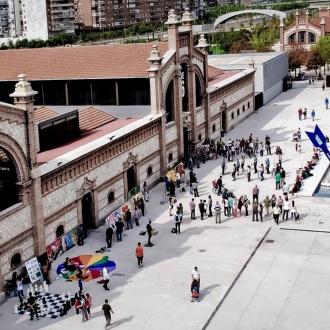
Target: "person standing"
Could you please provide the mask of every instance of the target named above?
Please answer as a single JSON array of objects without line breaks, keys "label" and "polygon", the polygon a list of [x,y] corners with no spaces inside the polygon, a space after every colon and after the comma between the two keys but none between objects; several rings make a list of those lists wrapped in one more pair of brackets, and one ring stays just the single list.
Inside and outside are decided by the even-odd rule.
[{"label": "person standing", "polygon": [[33,317],[35,314],[38,321],[39,319],[39,317],[36,303],[37,299],[35,296],[33,296],[31,292],[29,292],[28,305],[30,309],[30,320],[33,321]]},{"label": "person standing", "polygon": [[283,206],[284,202],[281,196],[279,196],[278,201],[278,205],[281,211],[280,213],[284,212],[283,211]]},{"label": "person standing", "polygon": [[117,241],[122,241],[122,234],[124,225],[122,221],[121,222],[121,218],[119,218],[117,222],[116,220],[115,226],[116,224],[116,229]]},{"label": "person standing", "polygon": [[108,287],[109,280],[109,276],[107,267],[105,266],[104,266],[102,271],[103,273],[103,277],[104,283],[103,288],[106,290],[111,290]]},{"label": "person standing", "polygon": [[250,202],[247,197],[248,196],[244,195],[244,205],[245,209],[246,213],[245,211],[245,216],[248,216],[248,208],[250,204]]},{"label": "person standing", "polygon": [[209,217],[212,217],[213,216],[212,211],[212,209],[213,203],[212,198],[210,194],[208,197],[208,203],[209,213]]},{"label": "person standing", "polygon": [[134,213],[135,225],[138,226],[139,226],[139,216],[137,207],[134,208]]},{"label": "person standing", "polygon": [[325,88],[325,82],[323,82],[322,85],[322,89],[324,92]]},{"label": "person standing", "polygon": [[111,248],[112,247],[112,243],[113,229],[111,224],[107,229],[106,232],[106,236],[107,248]]},{"label": "person standing", "polygon": [[[287,197],[285,197],[285,199],[283,203],[283,214],[282,218],[283,222],[284,220],[286,221],[288,220],[288,216],[290,207],[290,203]],[[278,203],[277,204],[278,206]]]},{"label": "person standing", "polygon": [[263,207],[262,203],[259,203],[258,206],[258,211],[261,221],[262,223],[263,221],[263,217],[262,219],[263,211]]},{"label": "person standing", "polygon": [[253,162],[254,168],[254,174],[257,174],[257,166],[258,160],[256,155],[254,158],[254,164]]},{"label": "person standing", "polygon": [[221,223],[221,207],[218,201],[216,201],[216,204],[214,208],[215,212],[215,222],[217,223]]},{"label": "person standing", "polygon": [[269,215],[269,209],[271,202],[268,195],[267,195],[265,199],[264,200],[264,204],[266,211],[266,215]]},{"label": "person standing", "polygon": [[222,183],[222,176],[220,176],[217,181],[218,191],[217,195],[218,194],[219,197],[221,195]]},{"label": "person standing", "polygon": [[249,183],[251,179],[251,168],[248,164],[247,169],[247,177]]},{"label": "person standing", "polygon": [[280,189],[280,185],[281,175],[279,171],[275,176],[276,188],[276,190]]},{"label": "person standing", "polygon": [[255,185],[255,186],[252,190],[253,197],[252,200],[254,201],[256,200],[258,204],[259,189],[257,185]]},{"label": "person standing", "polygon": [[[77,274],[78,280],[79,293],[80,295],[83,291],[82,275],[79,271]],[[81,268],[76,268],[79,269]]]},{"label": "person standing", "polygon": [[325,101],[326,111],[328,109],[329,101],[327,97],[326,96]]},{"label": "person standing", "polygon": [[143,192],[142,190],[144,198],[146,202],[149,202],[149,189],[148,189],[146,181],[145,181],[143,185]]},{"label": "person standing", "polygon": [[81,225],[78,225],[77,230],[77,234],[78,238],[77,243],[79,246],[84,245],[84,231],[83,224],[79,224]]},{"label": "person standing", "polygon": [[202,199],[201,199],[199,204],[199,208],[201,220],[203,220],[204,210],[205,212],[205,206]]},{"label": "person standing", "polygon": [[258,223],[258,204],[256,200],[254,200],[252,206],[252,221],[255,221],[255,218]]},{"label": "person standing", "polygon": [[151,243],[152,230],[151,221],[150,219],[149,222],[146,227],[148,235],[148,245],[155,245]]},{"label": "person standing", "polygon": [[198,269],[198,267],[194,267],[194,269],[192,271],[192,280],[196,280],[200,285],[200,273]]},{"label": "person standing", "polygon": [[138,268],[143,267],[143,261],[144,251],[143,247],[142,247],[140,242],[138,242],[138,246],[136,248],[136,256],[138,260]]},{"label": "person standing", "polygon": [[289,189],[289,187],[286,183],[285,181],[282,188],[282,191],[285,199],[288,195]]},{"label": "person standing", "polygon": [[196,205],[195,206],[194,198],[192,198],[191,202],[189,204],[190,209],[191,213],[191,219],[196,219],[195,213],[195,209]]},{"label": "person standing", "polygon": [[303,112],[304,117],[304,121],[307,117],[307,108],[305,108]]},{"label": "person standing", "polygon": [[182,214],[178,213],[177,212],[174,216],[174,220],[175,224],[176,233],[180,234],[180,225],[182,221]]},{"label": "person standing", "polygon": [[315,119],[315,110],[313,109],[311,113],[311,116],[314,122]]},{"label": "person standing", "polygon": [[233,209],[234,199],[231,194],[228,198],[228,206],[229,210],[228,213],[229,211],[229,215],[230,217],[233,213]]},{"label": "person standing", "polygon": [[237,198],[234,199],[233,208],[233,214],[234,218],[237,218],[238,202]]},{"label": "person standing", "polygon": [[229,204],[228,199],[223,199],[224,207],[224,216],[228,216],[228,217],[230,216],[229,211]]},{"label": "person standing", "polygon": [[88,312],[87,314],[88,303],[86,298],[84,294],[82,294],[81,297],[80,301],[80,305],[77,307],[80,308],[82,311],[82,322],[86,322],[88,319]]},{"label": "person standing", "polygon": [[108,299],[105,299],[105,304],[103,304],[102,309],[102,315],[104,315],[106,320],[106,324],[104,328],[107,329],[109,326],[110,328],[111,318],[111,313],[114,314],[114,313],[111,307],[108,303]]},{"label": "person standing", "polygon": [[194,197],[199,197],[198,188],[198,184],[197,179],[192,185],[193,190],[194,194]]},{"label": "person standing", "polygon": [[270,161],[268,157],[265,162],[266,166],[266,170],[267,174],[270,174],[269,167],[270,169]]},{"label": "person standing", "polygon": [[23,280],[22,279],[18,277],[16,281],[16,288],[17,292],[20,302],[20,306],[23,307],[23,302],[25,298],[23,288],[23,283],[22,285]]},{"label": "person standing", "polygon": [[128,210],[125,212],[126,223],[126,227],[128,231],[131,227],[132,230],[133,228],[131,221],[131,213],[130,209],[126,209]]},{"label": "person standing", "polygon": [[298,110],[298,117],[300,121],[302,120],[302,116],[303,112],[301,108]]},{"label": "person standing", "polygon": [[281,177],[280,182],[280,187],[283,187],[285,181],[286,173],[284,169],[282,167],[280,173]]},{"label": "person standing", "polygon": [[91,309],[92,303],[92,298],[89,293],[86,293],[87,310],[88,317],[90,318],[92,317],[90,309]]},{"label": "person standing", "polygon": [[276,224],[278,225],[280,210],[280,209],[277,203],[276,203],[275,207],[273,209],[273,217]]},{"label": "person standing", "polygon": [[222,170],[222,177],[225,173],[225,168],[227,167],[225,162],[225,158],[224,157],[221,164]]},{"label": "person standing", "polygon": [[142,216],[143,218],[145,215],[145,204],[143,199],[142,196],[139,200],[139,205],[141,210]]}]

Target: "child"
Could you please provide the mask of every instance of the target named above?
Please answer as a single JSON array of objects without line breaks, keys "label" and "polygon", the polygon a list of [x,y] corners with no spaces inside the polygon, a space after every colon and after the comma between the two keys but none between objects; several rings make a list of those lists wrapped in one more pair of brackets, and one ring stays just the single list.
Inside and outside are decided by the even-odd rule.
[{"label": "child", "polygon": [[139,220],[138,222],[139,217],[137,207],[135,207],[134,210],[134,217],[136,226],[139,226]]},{"label": "child", "polygon": [[298,152],[301,153],[302,149],[301,150],[301,145],[299,145],[298,148]]}]

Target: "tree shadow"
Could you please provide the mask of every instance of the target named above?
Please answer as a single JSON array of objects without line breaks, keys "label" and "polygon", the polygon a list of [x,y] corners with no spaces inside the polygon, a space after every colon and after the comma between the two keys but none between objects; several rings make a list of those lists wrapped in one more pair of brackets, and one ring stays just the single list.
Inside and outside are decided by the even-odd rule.
[{"label": "tree shadow", "polygon": [[116,321],[111,324],[110,329],[111,329],[118,326],[122,325],[124,323],[131,322],[134,317],[135,316],[129,316],[131,317],[124,318],[120,320]]},{"label": "tree shadow", "polygon": [[208,295],[216,288],[220,286],[220,284],[214,284],[212,285],[211,285],[207,287],[200,291],[199,300],[200,301],[201,301]]}]

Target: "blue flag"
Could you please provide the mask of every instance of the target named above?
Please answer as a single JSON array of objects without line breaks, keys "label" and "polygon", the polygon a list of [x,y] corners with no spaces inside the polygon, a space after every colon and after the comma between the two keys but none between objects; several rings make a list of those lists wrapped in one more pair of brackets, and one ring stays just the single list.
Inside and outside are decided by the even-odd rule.
[{"label": "blue flag", "polygon": [[324,135],[318,126],[316,124],[314,132],[306,132],[307,135],[315,147],[320,148],[324,153],[327,157],[330,162],[330,153],[326,144],[326,139]]}]

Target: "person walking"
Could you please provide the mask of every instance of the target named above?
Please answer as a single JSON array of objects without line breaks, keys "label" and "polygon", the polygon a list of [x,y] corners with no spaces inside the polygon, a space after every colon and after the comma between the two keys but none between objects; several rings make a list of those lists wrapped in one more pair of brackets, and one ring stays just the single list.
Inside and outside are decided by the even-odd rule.
[{"label": "person walking", "polygon": [[141,210],[142,216],[143,218],[145,215],[145,204],[143,199],[142,196],[139,200],[139,203],[138,201]]},{"label": "person walking", "polygon": [[254,185],[256,186],[252,189],[253,199],[252,197],[253,203],[255,200],[258,204],[259,189],[257,185]]},{"label": "person walking", "polygon": [[203,220],[203,216],[205,211],[205,206],[202,199],[201,199],[199,204],[199,208],[201,220]]},{"label": "person walking", "polygon": [[124,226],[123,221],[122,223],[121,218],[120,218],[116,221],[115,226],[116,224],[116,230],[117,242],[123,241],[122,240],[122,234]]},{"label": "person walking", "polygon": [[87,313],[88,303],[86,297],[83,293],[81,296],[79,308],[82,310],[82,322],[86,322],[88,319],[88,311]]},{"label": "person walking", "polygon": [[313,109],[311,113],[311,116],[314,122],[315,119],[315,110]]},{"label": "person walking", "polygon": [[286,174],[285,170],[282,168],[281,167],[280,176],[281,174],[280,184],[280,188],[282,188],[284,184],[285,180]]},{"label": "person walking", "polygon": [[282,190],[284,197],[284,198],[288,196],[289,188],[289,187],[286,183],[285,181],[283,184]]},{"label": "person walking", "polygon": [[[286,197],[283,203],[283,214],[282,218],[283,222],[284,220],[286,221],[288,220],[288,216],[290,208],[290,203],[287,197]],[[278,203],[277,204],[278,206]]]},{"label": "person walking", "polygon": [[245,171],[244,166],[245,162],[245,158],[244,155],[242,155],[240,164],[241,166],[242,172]]},{"label": "person walking", "polygon": [[29,292],[28,305],[30,309],[30,320],[33,321],[33,318],[35,314],[38,321],[39,319],[39,317],[37,307],[37,303],[36,305],[37,298],[31,294],[33,293],[31,292]]},{"label": "person walking", "polygon": [[106,238],[107,248],[111,248],[112,247],[112,243],[113,229],[111,224],[107,229],[106,232]]},{"label": "person walking", "polygon": [[208,216],[211,217],[213,216],[212,211],[212,209],[213,203],[212,198],[210,194],[208,197],[208,206],[209,212]]},{"label": "person walking", "polygon": [[304,117],[304,121],[307,117],[307,108],[305,108],[303,112]]},{"label": "person walking", "polygon": [[138,242],[138,246],[136,248],[136,256],[138,260],[138,268],[143,267],[143,261],[144,251],[143,247],[142,247],[140,242]]},{"label": "person walking", "polygon": [[296,221],[298,219],[297,214],[297,210],[295,206],[295,202],[293,201],[292,200],[291,209],[291,220],[295,220]]},{"label": "person walking", "polygon": [[151,243],[152,230],[151,221],[150,219],[149,222],[146,227],[148,235],[148,243],[146,244],[151,245],[155,245]]},{"label": "person walking", "polygon": [[326,111],[328,109],[329,101],[327,97],[326,96],[325,101]]},{"label": "person walking", "polygon": [[253,162],[254,168],[254,174],[257,174],[258,173],[257,168],[258,160],[256,155],[254,158],[254,164]]},{"label": "person walking", "polygon": [[109,276],[107,267],[105,266],[104,266],[102,271],[103,275],[103,279],[104,281],[103,288],[106,290],[111,290],[108,287],[109,280]]},{"label": "person walking", "polygon": [[229,209],[229,204],[228,199],[223,199],[224,207],[224,216],[228,216],[228,217],[230,216]]},{"label": "person walking", "polygon": [[278,225],[280,210],[280,209],[277,203],[276,203],[275,207],[273,209],[273,217],[276,224]]},{"label": "person walking", "polygon": [[247,169],[247,177],[249,183],[251,179],[251,168],[248,164]]},{"label": "person walking", "polygon": [[269,167],[270,169],[270,161],[268,157],[265,162],[266,166],[266,170],[267,174],[270,174]]},{"label": "person walking", "polygon": [[190,203],[189,202],[189,206],[191,213],[191,219],[196,219],[195,213],[195,209],[196,205],[195,204],[194,199],[193,197]]},{"label": "person walking", "polygon": [[298,117],[300,121],[302,120],[302,116],[303,112],[301,108],[298,110]]},{"label": "person walking", "polygon": [[284,202],[281,196],[279,196],[278,200],[278,204],[280,208],[282,214],[283,210],[283,206]]},{"label": "person walking", "polygon": [[218,201],[216,201],[216,204],[214,208],[215,212],[215,222],[217,223],[221,223],[221,207]]},{"label": "person walking", "polygon": [[276,188],[276,190],[280,189],[280,185],[281,175],[279,171],[275,176]]},{"label": "person walking", "polygon": [[175,224],[176,233],[180,234],[180,225],[182,221],[182,214],[178,213],[177,212],[174,216],[174,220]]},{"label": "person walking", "polygon": [[133,227],[131,221],[131,213],[129,207],[125,213],[126,225],[127,230],[131,229],[129,228],[133,229]]},{"label": "person walking", "polygon": [[225,159],[224,157],[221,164],[222,170],[222,177],[225,173],[225,168],[227,168],[225,161]]},{"label": "person walking", "polygon": [[102,315],[104,315],[106,320],[106,323],[104,328],[107,329],[109,326],[110,328],[111,318],[111,313],[114,314],[114,313],[111,307],[108,303],[108,299],[105,299],[105,302],[102,307]]},{"label": "person walking", "polygon": [[217,195],[219,196],[221,195],[222,183],[222,176],[220,176],[217,181],[218,190]]},{"label": "person walking", "polygon": [[194,267],[194,269],[192,271],[192,280],[196,280],[199,284],[200,282],[200,273],[198,269],[198,267]]},{"label": "person walking", "polygon": [[322,85],[322,89],[324,92],[325,88],[325,82],[323,82]]},{"label": "person walking", "polygon": [[248,216],[248,208],[250,204],[250,201],[248,199],[246,195],[244,195],[244,202],[245,212],[245,216]]}]

